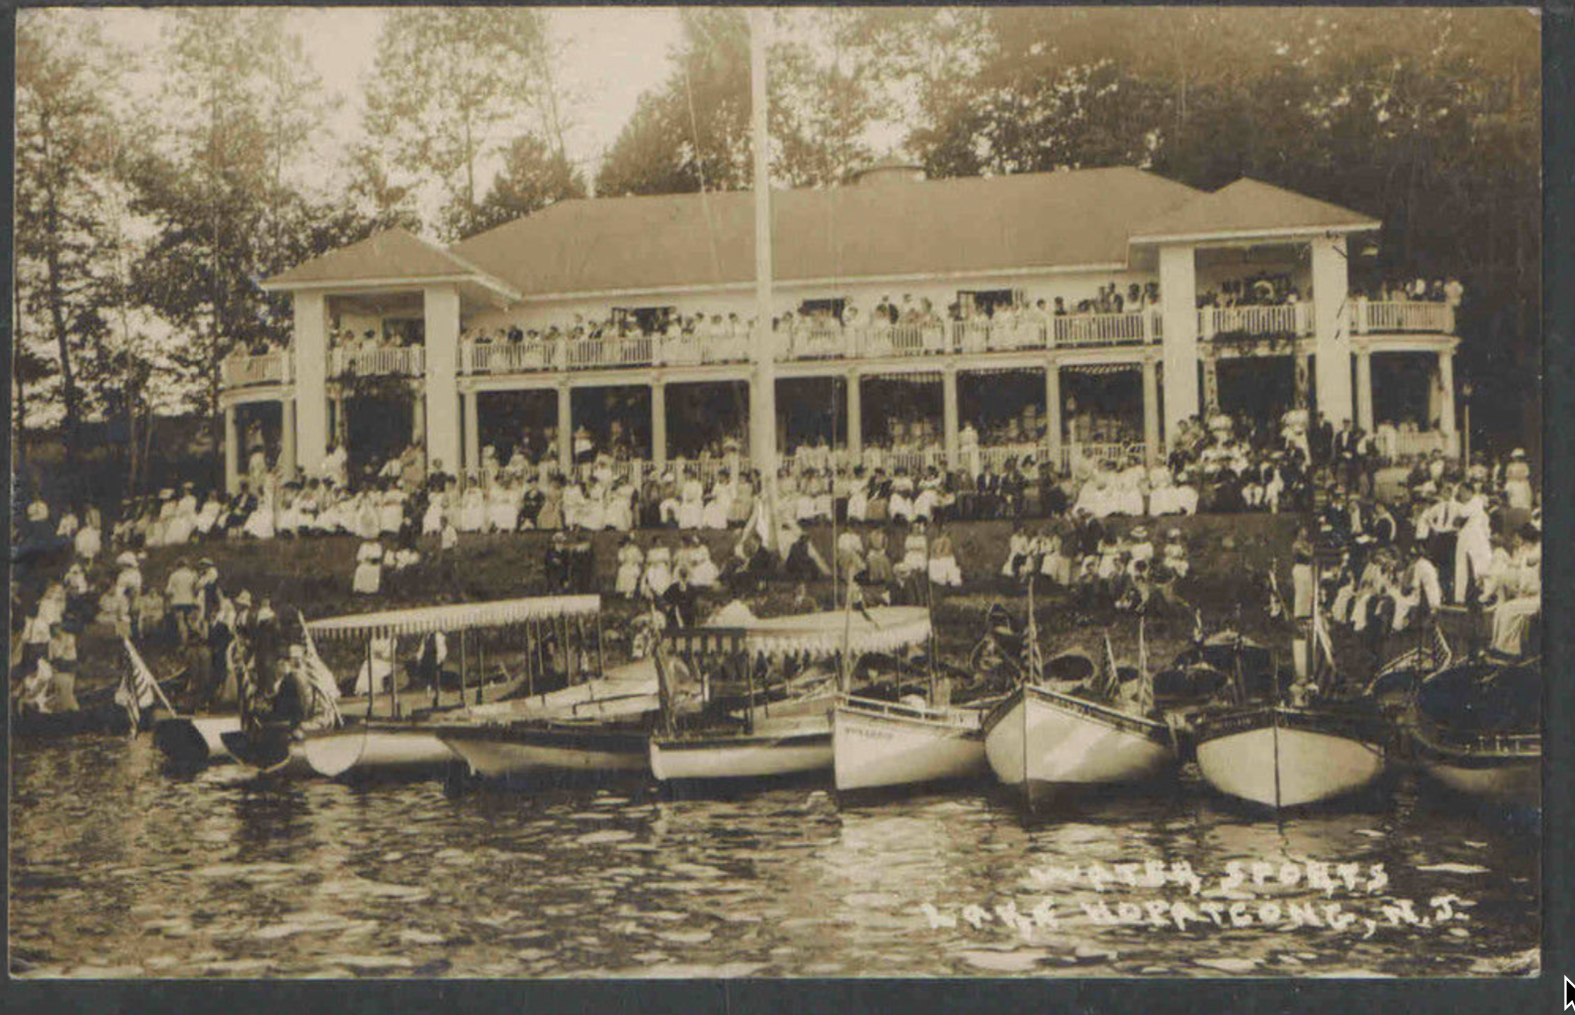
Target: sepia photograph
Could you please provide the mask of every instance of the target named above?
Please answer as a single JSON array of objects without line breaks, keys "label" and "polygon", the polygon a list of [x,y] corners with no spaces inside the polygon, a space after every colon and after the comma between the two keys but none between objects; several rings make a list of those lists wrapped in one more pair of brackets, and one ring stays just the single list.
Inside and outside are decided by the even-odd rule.
[{"label": "sepia photograph", "polygon": [[30,980],[1537,977],[1543,973],[1543,24],[1537,9],[1416,7],[235,7],[21,9],[14,30],[7,973]]}]

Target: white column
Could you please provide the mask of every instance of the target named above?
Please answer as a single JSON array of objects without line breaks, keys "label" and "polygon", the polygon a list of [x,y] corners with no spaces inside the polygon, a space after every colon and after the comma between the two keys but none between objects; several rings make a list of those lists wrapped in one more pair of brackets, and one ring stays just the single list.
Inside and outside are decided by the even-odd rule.
[{"label": "white column", "polygon": [[463,425],[463,456],[465,470],[479,469],[481,464],[479,425],[478,393],[474,390],[462,393]]},{"label": "white column", "polygon": [[457,288],[452,285],[435,285],[424,288],[425,372],[425,416],[427,461],[430,469],[440,467],[452,471],[461,460],[461,425],[457,384],[460,302]]},{"label": "white column", "polygon": [[557,389],[558,404],[557,419],[558,438],[557,445],[559,470],[566,476],[571,475],[573,462],[573,437],[571,399],[571,390],[567,384],[562,384]]},{"label": "white column", "polygon": [[850,460],[856,464],[860,461],[862,450],[862,413],[861,376],[857,370],[850,370],[846,378],[846,419],[847,449]]},{"label": "white column", "polygon": [[1059,471],[1061,467],[1062,446],[1064,429],[1059,367],[1054,361],[1046,365],[1045,379],[1046,428],[1047,432],[1048,453],[1053,467]]},{"label": "white column", "polygon": [[1346,305],[1349,290],[1345,237],[1337,236],[1316,238],[1311,243],[1314,335],[1315,339],[1317,408],[1337,429],[1343,421],[1353,419],[1350,330]]},{"label": "white column", "polygon": [[1193,247],[1185,245],[1161,246],[1159,253],[1160,297],[1163,326],[1162,346],[1164,363],[1165,407],[1165,431],[1171,435],[1179,434],[1182,420],[1199,413],[1198,354],[1195,259]]},{"label": "white column", "polygon": [[1143,391],[1145,456],[1146,464],[1151,467],[1159,459],[1160,421],[1158,400],[1159,396],[1156,360],[1146,357],[1143,361]]},{"label": "white column", "polygon": [[283,398],[281,402],[281,435],[280,470],[286,479],[293,478],[298,465],[296,421],[296,404],[293,398]]},{"label": "white column", "polygon": [[1456,455],[1458,437],[1456,415],[1455,388],[1453,372],[1453,351],[1441,351],[1438,356],[1439,427],[1445,438],[1448,453]]},{"label": "white column", "polygon": [[223,407],[223,443],[225,488],[228,493],[233,494],[238,490],[239,477],[238,464],[239,451],[235,413],[235,406],[231,404]]},{"label": "white column", "polygon": [[652,438],[652,460],[658,470],[666,465],[668,452],[667,415],[665,392],[665,383],[661,381],[654,381],[651,388]]},{"label": "white column", "polygon": [[327,299],[321,291],[298,291],[293,294],[293,336],[290,354],[292,358],[296,406],[294,417],[296,448],[300,466],[310,474],[318,474],[329,443],[327,392]]},{"label": "white column", "polygon": [[1357,409],[1357,424],[1364,432],[1371,434],[1374,429],[1374,396],[1371,363],[1371,352],[1366,349],[1358,349],[1356,353],[1357,381],[1356,403]]},{"label": "white column", "polygon": [[943,435],[945,460],[949,469],[956,469],[959,465],[959,430],[957,384],[957,376],[955,368],[949,366],[943,370]]}]

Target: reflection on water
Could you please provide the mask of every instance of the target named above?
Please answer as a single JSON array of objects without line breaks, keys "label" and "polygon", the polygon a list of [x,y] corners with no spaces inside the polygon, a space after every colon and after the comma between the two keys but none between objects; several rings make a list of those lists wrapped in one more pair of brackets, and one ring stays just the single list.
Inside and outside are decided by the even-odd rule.
[{"label": "reflection on water", "polygon": [[[22,745],[13,760],[11,911],[13,972],[30,976],[524,976],[1317,975],[1524,972],[1539,939],[1536,830],[1461,810],[1405,781],[1359,811],[1267,820],[1222,804],[1189,780],[1155,794],[1062,803],[1027,821],[1002,792],[982,788],[846,804],[808,784],[725,798],[672,799],[640,784],[521,793],[482,788],[453,795],[436,783],[357,787],[325,782],[264,783],[231,766],[182,777],[165,773],[151,741],[83,738],[70,744]],[[1375,894],[1278,883],[1287,861],[1359,864],[1363,879],[1379,863],[1389,883]],[[1093,886],[1066,873],[1094,866],[1119,880],[1122,863],[1185,861],[1202,878],[1196,895],[1178,883]],[[1352,926],[1234,926],[1228,907],[1239,902],[1246,915],[1339,902]],[[1221,885],[1232,861],[1267,861],[1262,885]],[[1175,927],[1176,904],[1193,906],[1195,920]],[[1127,921],[1095,922],[1125,902]]]}]

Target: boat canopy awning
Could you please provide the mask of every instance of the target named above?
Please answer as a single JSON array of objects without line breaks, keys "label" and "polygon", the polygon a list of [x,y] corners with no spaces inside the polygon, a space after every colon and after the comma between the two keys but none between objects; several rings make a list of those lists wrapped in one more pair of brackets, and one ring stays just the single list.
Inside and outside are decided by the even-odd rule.
[{"label": "boat canopy awning", "polygon": [[451,633],[468,629],[496,627],[557,618],[591,616],[600,613],[601,603],[599,594],[532,597],[477,603],[450,604],[326,618],[308,622],[307,627],[311,635],[324,637],[359,636],[379,638],[425,634],[435,632]]},{"label": "boat canopy awning", "polygon": [[751,654],[780,655],[803,652],[832,653],[842,650],[844,638],[853,654],[882,653],[925,643],[932,633],[927,611],[921,607],[877,607],[868,610],[869,617],[855,611],[850,618],[841,610],[754,620],[742,629],[745,650]]}]

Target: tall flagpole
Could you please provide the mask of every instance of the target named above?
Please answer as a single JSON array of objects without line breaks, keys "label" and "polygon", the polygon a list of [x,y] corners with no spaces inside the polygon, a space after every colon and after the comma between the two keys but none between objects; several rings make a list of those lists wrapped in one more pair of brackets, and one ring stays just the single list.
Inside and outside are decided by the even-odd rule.
[{"label": "tall flagpole", "polygon": [[751,460],[762,481],[762,494],[774,502],[777,461],[774,351],[774,335],[772,331],[772,252],[768,136],[767,39],[770,11],[752,7],[749,12],[751,46],[752,130],[756,277],[756,327],[751,344],[753,368],[749,412]]}]

